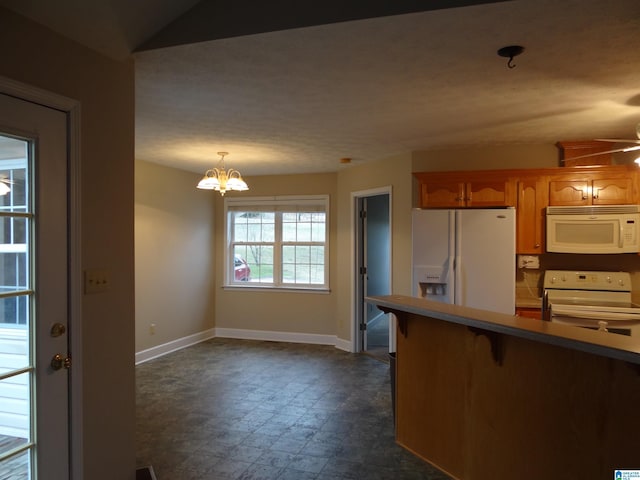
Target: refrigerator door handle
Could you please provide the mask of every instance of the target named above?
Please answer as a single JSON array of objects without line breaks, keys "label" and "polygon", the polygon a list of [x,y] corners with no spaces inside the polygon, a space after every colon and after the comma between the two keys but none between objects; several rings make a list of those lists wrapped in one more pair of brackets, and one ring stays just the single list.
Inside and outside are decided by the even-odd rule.
[{"label": "refrigerator door handle", "polygon": [[462,260],[459,255],[461,251],[461,210],[454,210],[453,213],[455,222],[451,222],[452,230],[450,233],[450,241],[453,248],[451,252],[454,258],[453,267],[453,276],[454,280],[453,285],[453,304],[462,305],[462,296],[463,288],[461,271],[462,267]]}]

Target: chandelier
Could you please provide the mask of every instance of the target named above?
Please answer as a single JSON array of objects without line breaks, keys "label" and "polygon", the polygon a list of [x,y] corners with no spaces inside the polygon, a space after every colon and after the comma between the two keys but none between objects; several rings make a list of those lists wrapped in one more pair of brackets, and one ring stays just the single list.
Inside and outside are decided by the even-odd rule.
[{"label": "chandelier", "polygon": [[229,190],[245,191],[249,189],[245,181],[243,180],[239,171],[233,169],[225,170],[224,158],[229,152],[217,152],[221,156],[218,167],[206,171],[204,176],[200,181],[196,187],[200,189],[213,190],[219,191],[223,197],[225,192]]}]

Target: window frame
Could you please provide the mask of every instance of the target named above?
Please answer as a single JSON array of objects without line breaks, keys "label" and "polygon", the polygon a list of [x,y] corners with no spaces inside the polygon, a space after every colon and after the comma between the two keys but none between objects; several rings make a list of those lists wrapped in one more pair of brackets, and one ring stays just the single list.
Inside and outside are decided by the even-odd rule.
[{"label": "window frame", "polygon": [[[329,274],[330,202],[330,195],[285,195],[279,196],[244,197],[240,198],[224,197],[224,288],[243,289],[250,289],[315,292],[330,292]],[[274,228],[274,240],[268,244],[273,245],[273,264],[274,274],[272,283],[236,281],[234,271],[234,246],[243,244],[243,242],[236,242],[233,236],[234,223],[231,218],[231,213],[236,210],[245,209],[250,211],[252,207],[258,211],[275,213]],[[321,244],[324,248],[324,284],[303,284],[283,283],[282,278],[283,267],[282,254],[282,247],[292,245],[300,245]],[[304,206],[309,206],[309,212],[321,212],[325,214],[324,233],[324,242],[316,242],[304,241],[296,242],[284,241],[282,235],[282,213],[305,212]],[[296,207],[288,211],[287,207]]]}]

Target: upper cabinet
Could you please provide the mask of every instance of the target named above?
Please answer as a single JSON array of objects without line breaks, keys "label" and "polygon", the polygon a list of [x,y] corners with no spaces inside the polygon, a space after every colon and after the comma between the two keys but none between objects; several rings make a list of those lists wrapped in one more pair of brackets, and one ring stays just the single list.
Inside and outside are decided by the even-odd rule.
[{"label": "upper cabinet", "polygon": [[414,174],[420,183],[420,198],[419,207],[424,208],[484,207],[507,206],[515,206],[516,201],[515,188],[515,181],[508,176],[490,174],[485,171],[465,171],[463,172],[440,172],[418,173]]},{"label": "upper cabinet", "polygon": [[[624,170],[619,172],[611,172],[602,171],[589,173],[571,172],[573,173],[553,176],[549,182],[549,205],[565,205],[569,206],[584,205],[604,205],[633,204],[638,201],[638,194],[636,186],[636,173]],[[612,170],[617,167],[607,167]]]},{"label": "upper cabinet", "polygon": [[516,251],[520,254],[539,254],[544,253],[545,225],[545,209],[548,204],[548,184],[546,176],[530,175],[524,175],[518,181],[518,200],[516,214]]}]

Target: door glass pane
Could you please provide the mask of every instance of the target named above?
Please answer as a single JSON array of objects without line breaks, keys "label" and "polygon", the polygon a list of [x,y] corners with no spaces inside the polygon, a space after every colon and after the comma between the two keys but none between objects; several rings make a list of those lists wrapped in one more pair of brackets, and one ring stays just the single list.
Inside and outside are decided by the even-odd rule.
[{"label": "door glass pane", "polygon": [[28,186],[29,142],[0,134],[0,400],[0,479],[25,480],[32,479],[33,436],[32,423],[34,403],[32,384],[33,373],[32,336],[30,316],[32,297],[30,266],[30,232],[32,219],[30,215],[30,196]]}]

